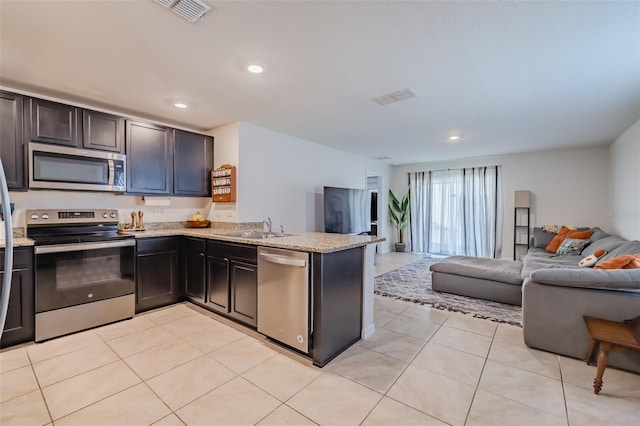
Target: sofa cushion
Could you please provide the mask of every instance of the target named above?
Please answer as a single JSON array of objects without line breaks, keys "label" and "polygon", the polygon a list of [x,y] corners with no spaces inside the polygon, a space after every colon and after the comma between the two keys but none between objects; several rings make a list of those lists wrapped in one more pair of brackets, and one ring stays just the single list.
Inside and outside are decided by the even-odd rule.
[{"label": "sofa cushion", "polygon": [[521,277],[523,280],[529,277],[533,271],[547,268],[552,269],[561,268],[565,269],[570,268],[579,268],[579,263],[582,258],[582,255],[560,255],[547,252],[545,249],[537,248],[531,248],[523,260],[523,267],[521,273]]},{"label": "sofa cushion", "polygon": [[563,227],[559,233],[552,240],[545,248],[548,251],[555,254],[565,238],[584,239],[588,239],[591,235],[593,233],[590,229],[581,231],[573,230]]},{"label": "sofa cushion", "polygon": [[586,288],[615,289],[632,292],[636,292],[640,291],[640,270],[636,269],[604,270],[598,270],[581,268],[579,269],[543,269],[535,271],[531,273],[531,280],[538,283],[559,286]]},{"label": "sofa cushion", "polygon": [[590,239],[583,239],[565,238],[556,253],[564,255],[576,255],[581,254],[582,250],[590,243]]},{"label": "sofa cushion", "polygon": [[533,247],[538,248],[545,248],[557,234],[550,232],[546,231],[539,227],[535,227],[534,230],[533,243]]},{"label": "sofa cushion", "polygon": [[523,262],[506,260],[465,256],[451,256],[440,261],[430,266],[431,271],[483,279],[517,285],[522,285],[522,280],[520,274]]},{"label": "sofa cushion", "polygon": [[590,229],[594,232],[593,233],[589,238],[592,242],[599,240],[606,237],[610,236],[611,235],[603,231],[598,227],[594,227]]},{"label": "sofa cushion", "polygon": [[601,258],[596,264],[599,264],[608,260],[624,254],[640,254],[640,241],[636,240],[632,241],[627,241],[625,242]]},{"label": "sofa cushion", "polygon": [[618,236],[611,236],[604,237],[593,242],[583,250],[581,254],[585,257],[595,253],[597,250],[602,249],[606,250],[608,254],[609,253],[626,242],[626,240]]},{"label": "sofa cushion", "polygon": [[556,235],[555,233],[545,231],[539,227],[535,227],[534,230],[533,243],[533,247],[538,248],[545,248],[551,241]]}]

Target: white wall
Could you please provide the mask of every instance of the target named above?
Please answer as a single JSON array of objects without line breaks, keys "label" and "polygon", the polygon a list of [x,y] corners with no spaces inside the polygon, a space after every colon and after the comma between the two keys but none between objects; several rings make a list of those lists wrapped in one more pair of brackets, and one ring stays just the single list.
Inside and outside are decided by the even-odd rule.
[{"label": "white wall", "polygon": [[392,180],[394,192],[403,193],[407,185],[407,172],[422,171],[481,166],[501,165],[503,174],[503,188],[504,214],[502,248],[502,258],[509,259],[513,257],[513,227],[514,191],[519,190],[528,190],[532,192],[531,227],[549,224],[560,224],[578,226],[598,226],[605,230],[609,230],[609,218],[604,215],[608,200],[609,151],[607,147],[592,147],[561,150],[546,151],[434,163],[423,163],[399,166],[395,167]]},{"label": "white wall", "polygon": [[[235,165],[240,171],[239,162],[239,127],[238,122],[232,122],[212,129],[208,133],[214,137],[214,168],[218,168],[223,164],[228,164]],[[238,202],[234,203],[211,203],[210,213],[208,219],[213,221],[228,222],[239,222],[238,212],[239,210]],[[237,191],[241,191],[241,187],[237,186]]]},{"label": "white wall", "polygon": [[614,141],[609,150],[609,168],[610,200],[605,213],[609,216],[611,232],[631,240],[640,240],[640,119]]},{"label": "white wall", "polygon": [[349,187],[362,189],[366,187],[367,173],[382,176],[382,187],[389,188],[391,167],[381,162],[360,157],[330,148],[305,140],[242,122],[239,125],[239,155],[238,170],[239,190],[238,197],[239,222],[263,221],[267,216],[272,218],[274,230],[278,230],[280,224],[284,225],[285,231],[296,232],[323,231],[323,186]]}]

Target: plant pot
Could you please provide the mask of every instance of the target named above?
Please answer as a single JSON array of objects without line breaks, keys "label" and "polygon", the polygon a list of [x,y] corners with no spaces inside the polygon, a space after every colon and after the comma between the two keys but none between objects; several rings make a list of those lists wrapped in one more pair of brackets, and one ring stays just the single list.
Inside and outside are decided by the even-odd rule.
[{"label": "plant pot", "polygon": [[394,242],[395,251],[398,252],[404,252],[406,247],[406,243],[402,242],[403,243],[397,242],[395,244]]}]

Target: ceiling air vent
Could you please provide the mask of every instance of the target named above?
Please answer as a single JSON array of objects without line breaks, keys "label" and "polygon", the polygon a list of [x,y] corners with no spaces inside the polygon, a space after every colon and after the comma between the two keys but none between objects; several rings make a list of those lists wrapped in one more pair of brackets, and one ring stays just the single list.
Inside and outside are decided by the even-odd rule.
[{"label": "ceiling air vent", "polygon": [[154,0],[157,2],[170,9],[177,14],[190,21],[191,22],[195,22],[202,18],[210,9],[208,5],[199,0]]},{"label": "ceiling air vent", "polygon": [[372,99],[372,100],[382,106],[390,104],[395,102],[404,100],[409,99],[415,97],[415,95],[412,91],[408,89],[403,90],[399,91],[389,94],[377,97]]}]

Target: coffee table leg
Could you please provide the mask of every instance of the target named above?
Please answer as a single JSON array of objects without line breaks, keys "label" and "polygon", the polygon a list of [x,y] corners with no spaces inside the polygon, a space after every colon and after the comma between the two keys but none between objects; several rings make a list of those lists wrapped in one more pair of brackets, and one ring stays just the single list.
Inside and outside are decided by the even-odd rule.
[{"label": "coffee table leg", "polygon": [[609,352],[611,348],[611,343],[605,342],[601,342],[598,356],[597,365],[597,375],[594,381],[594,393],[599,394],[603,383],[602,379],[604,371],[606,367]]},{"label": "coffee table leg", "polygon": [[590,338],[589,346],[588,348],[588,352],[585,360],[587,365],[591,365],[591,360],[593,356],[597,342],[594,338]]}]

